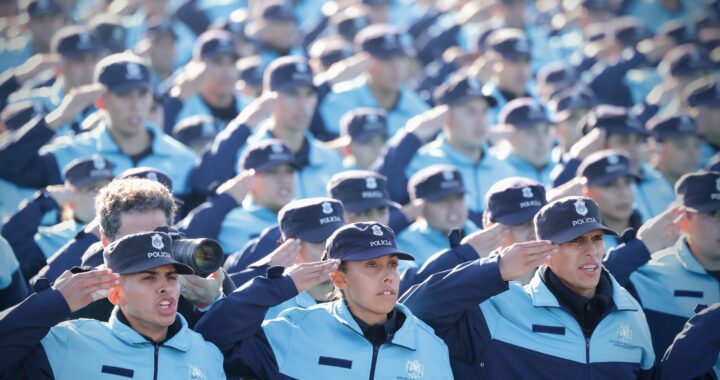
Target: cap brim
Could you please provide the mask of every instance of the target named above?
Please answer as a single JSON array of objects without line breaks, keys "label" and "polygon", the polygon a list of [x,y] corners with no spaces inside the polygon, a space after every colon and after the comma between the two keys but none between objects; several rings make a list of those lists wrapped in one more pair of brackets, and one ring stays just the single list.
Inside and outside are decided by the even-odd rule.
[{"label": "cap brim", "polygon": [[592,179],[588,179],[587,184],[589,186],[602,186],[610,183],[616,179],[622,177],[630,177],[636,180],[641,178],[638,173],[631,171],[620,171],[618,172],[611,173]]},{"label": "cap brim", "polygon": [[343,256],[341,260],[346,261],[362,261],[374,259],[379,257],[388,256],[398,256],[399,260],[415,261],[415,257],[407,253],[401,252],[396,249],[396,248],[388,246],[382,246],[380,247],[375,247],[371,249],[364,250],[361,252],[356,253],[345,256]]},{"label": "cap brim", "polygon": [[453,189],[448,189],[442,190],[424,196],[420,198],[428,201],[433,202],[441,201],[453,195],[460,194],[465,194],[465,190]]},{"label": "cap brim", "polygon": [[300,165],[298,165],[298,163],[294,161],[278,162],[270,162],[268,161],[254,168],[255,172],[262,172],[281,165],[288,165],[292,167],[297,170],[301,169]]},{"label": "cap brim", "polygon": [[685,206],[685,208],[691,211],[698,212],[711,212],[720,209],[720,201],[716,201],[714,202],[709,202],[698,205],[689,206]]},{"label": "cap brim", "polygon": [[453,101],[452,103],[448,103],[449,106],[453,106],[464,102],[473,99],[480,98],[485,100],[490,108],[496,107],[498,103],[494,97],[488,95],[478,94],[466,94]]},{"label": "cap brim", "polygon": [[288,92],[293,90],[297,88],[306,86],[311,88],[315,91],[317,91],[317,88],[311,79],[307,81],[303,80],[301,81],[288,81],[278,85],[273,88],[272,91],[283,92]]},{"label": "cap brim", "polygon": [[157,258],[155,259],[149,260],[129,267],[122,271],[115,272],[121,274],[129,274],[143,272],[160,266],[167,265],[174,265],[178,273],[182,275],[191,275],[195,273],[192,268],[184,264],[178,262],[170,258]]},{"label": "cap brim", "polygon": [[388,133],[384,131],[378,130],[373,131],[367,131],[351,137],[351,141],[362,144],[367,143],[374,139],[377,136],[384,136],[386,141],[388,137]]},{"label": "cap brim", "polygon": [[492,218],[497,222],[505,225],[514,226],[521,225],[527,222],[532,220],[537,213],[542,207],[529,207],[521,210],[521,211]]},{"label": "cap brim", "polygon": [[376,208],[383,207],[391,207],[394,203],[390,199],[379,198],[375,199],[372,199],[353,202],[342,202],[344,207],[345,211],[357,213]]},{"label": "cap brim", "polygon": [[618,234],[613,231],[605,226],[599,223],[589,223],[578,226],[578,227],[565,230],[564,232],[556,236],[549,239],[553,244],[561,244],[566,243],[575,239],[589,232],[597,230],[601,230],[607,234],[614,236],[618,236]]},{"label": "cap brim", "polygon": [[387,60],[391,59],[395,57],[411,57],[415,55],[415,51],[411,49],[406,49],[398,48],[398,49],[370,52],[372,51],[365,51],[373,57],[380,60]]},{"label": "cap brim", "polygon": [[124,81],[124,82],[108,88],[111,92],[122,95],[126,94],[136,89],[145,89],[149,91],[153,88],[150,82],[140,81]]},{"label": "cap brim", "polygon": [[344,225],[343,223],[330,223],[314,229],[306,231],[299,232],[293,237],[296,237],[302,241],[313,243],[322,243],[326,241],[336,230]]},{"label": "cap brim", "polygon": [[646,136],[650,135],[650,132],[645,129],[634,128],[609,126],[603,128],[608,134],[612,134],[629,135],[634,134]]},{"label": "cap brim", "polygon": [[85,57],[87,55],[92,55],[90,54],[99,55],[102,49],[99,45],[97,48],[91,49],[84,49],[77,51],[61,53],[60,54],[63,58],[72,59],[76,59]]}]

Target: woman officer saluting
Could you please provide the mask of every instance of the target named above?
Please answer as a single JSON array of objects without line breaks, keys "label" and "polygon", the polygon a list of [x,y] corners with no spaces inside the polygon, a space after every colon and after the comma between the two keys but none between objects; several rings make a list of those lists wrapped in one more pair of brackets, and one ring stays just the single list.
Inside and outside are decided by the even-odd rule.
[{"label": "woman officer saluting", "polygon": [[[269,268],[267,277],[256,277],[249,284],[216,303],[198,323],[196,328],[207,340],[216,344],[225,355],[225,367],[229,374],[269,379],[279,378],[356,379],[390,378],[397,379],[452,379],[447,347],[426,324],[417,319],[405,306],[397,303],[399,283],[398,259],[413,260],[412,256],[397,250],[393,231],[380,223],[354,223],[340,228],[327,241],[324,261],[304,264],[291,268],[283,276],[281,267]],[[263,317],[268,309],[325,280],[329,276],[336,288],[337,300],[305,309],[293,308],[285,311],[277,318],[263,323]]]}]

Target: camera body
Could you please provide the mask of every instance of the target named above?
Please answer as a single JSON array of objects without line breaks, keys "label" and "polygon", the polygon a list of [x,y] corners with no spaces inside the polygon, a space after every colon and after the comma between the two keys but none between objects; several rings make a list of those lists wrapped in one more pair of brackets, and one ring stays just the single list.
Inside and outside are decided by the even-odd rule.
[{"label": "camera body", "polygon": [[175,260],[192,268],[196,276],[205,277],[216,271],[224,264],[225,256],[222,248],[216,240],[204,238],[192,239],[187,239],[183,233],[173,227],[159,227],[155,230],[167,233],[172,238],[172,255]]}]

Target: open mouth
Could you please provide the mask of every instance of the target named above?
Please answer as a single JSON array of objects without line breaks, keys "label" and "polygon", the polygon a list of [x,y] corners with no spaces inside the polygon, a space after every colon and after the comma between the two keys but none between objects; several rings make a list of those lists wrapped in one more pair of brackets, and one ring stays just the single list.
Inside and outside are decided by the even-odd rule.
[{"label": "open mouth", "polygon": [[582,265],[580,268],[581,271],[588,274],[593,274],[599,271],[599,267],[600,268],[598,264],[589,264],[585,265]]}]

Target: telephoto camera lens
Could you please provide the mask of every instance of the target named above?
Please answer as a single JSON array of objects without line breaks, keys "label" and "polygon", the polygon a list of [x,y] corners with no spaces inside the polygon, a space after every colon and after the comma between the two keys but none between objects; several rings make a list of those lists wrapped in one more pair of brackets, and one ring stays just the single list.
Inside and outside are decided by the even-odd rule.
[{"label": "telephoto camera lens", "polygon": [[224,261],[224,254],[220,245],[217,241],[210,239],[181,239],[173,241],[173,255],[176,260],[191,267],[197,276],[206,277],[220,268]]}]

